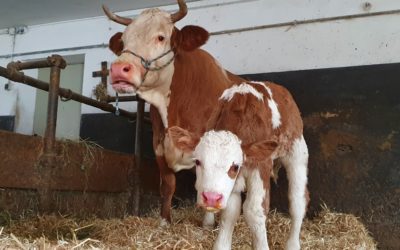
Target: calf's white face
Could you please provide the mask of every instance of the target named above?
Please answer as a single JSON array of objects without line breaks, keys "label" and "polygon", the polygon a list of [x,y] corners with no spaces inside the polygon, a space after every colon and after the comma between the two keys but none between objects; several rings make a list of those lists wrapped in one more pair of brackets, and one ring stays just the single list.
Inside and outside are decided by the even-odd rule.
[{"label": "calf's white face", "polygon": [[194,164],[196,167],[196,178],[197,202],[200,206],[210,211],[216,211],[226,208],[228,199],[232,192],[239,173],[245,162],[263,161],[271,158],[278,145],[276,141],[263,140],[249,144],[243,146],[240,139],[234,134],[228,131],[207,131],[201,138],[177,126],[168,129],[167,135],[176,147],[186,153],[193,153]]},{"label": "calf's white face", "polygon": [[240,169],[243,163],[243,152],[241,146],[241,142],[237,136],[228,131],[209,131],[202,136],[193,153],[196,167],[196,182],[195,186],[197,191],[197,204],[210,211],[217,211],[226,207],[228,199],[231,193]]}]

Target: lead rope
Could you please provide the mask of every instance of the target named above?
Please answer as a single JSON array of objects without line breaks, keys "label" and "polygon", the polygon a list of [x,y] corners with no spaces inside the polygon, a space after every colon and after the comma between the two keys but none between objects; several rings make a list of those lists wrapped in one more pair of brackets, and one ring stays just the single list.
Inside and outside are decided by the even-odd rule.
[{"label": "lead rope", "polygon": [[116,94],[116,102],[115,107],[116,111],[115,109],[115,115],[118,116],[120,115],[119,106],[119,97],[117,91]]}]

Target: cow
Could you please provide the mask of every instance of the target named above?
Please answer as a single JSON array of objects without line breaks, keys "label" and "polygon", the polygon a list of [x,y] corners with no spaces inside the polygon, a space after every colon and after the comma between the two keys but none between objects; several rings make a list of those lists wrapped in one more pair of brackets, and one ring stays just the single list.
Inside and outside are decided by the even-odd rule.
[{"label": "cow", "polygon": [[[199,133],[203,133],[208,119],[222,92],[233,84],[243,81],[243,79],[227,71],[208,53],[200,48],[209,39],[209,33],[202,27],[191,25],[185,26],[180,30],[174,25],[187,14],[187,6],[183,0],[178,0],[179,10],[172,14],[156,8],[146,10],[134,19],[118,16],[103,5],[104,12],[112,20],[127,27],[125,31],[116,33],[110,40],[109,47],[118,57],[111,65],[110,71],[112,86],[119,93],[136,93],[150,105],[150,117],[152,122],[153,136],[153,146],[160,175],[161,211],[162,224],[167,224],[171,222],[171,202],[176,186],[176,180],[175,173],[183,169],[192,169],[194,165],[190,155],[173,146],[166,134],[166,129],[170,126],[178,126]],[[208,214],[202,224],[206,227],[212,227],[214,223],[213,214]]]},{"label": "cow", "polygon": [[[176,126],[168,128],[168,135],[176,147],[189,154],[193,154],[193,160],[196,166],[196,174],[197,204],[207,210],[216,212],[222,210],[219,234],[214,245],[214,249],[230,249],[234,225],[241,211],[241,193],[247,191],[246,198],[243,204],[243,214],[252,234],[253,249],[268,249],[266,230],[266,216],[269,211],[270,193],[270,178],[276,172],[273,168],[281,164],[285,167],[289,184],[288,193],[290,205],[289,209],[292,221],[286,249],[300,249],[300,243],[299,236],[302,222],[309,199],[307,184],[308,149],[303,136],[303,124],[299,110],[290,93],[282,86],[268,82],[245,82],[238,85],[234,85],[223,92],[207,124],[207,130],[203,135]],[[274,165],[274,161],[281,163]]]}]

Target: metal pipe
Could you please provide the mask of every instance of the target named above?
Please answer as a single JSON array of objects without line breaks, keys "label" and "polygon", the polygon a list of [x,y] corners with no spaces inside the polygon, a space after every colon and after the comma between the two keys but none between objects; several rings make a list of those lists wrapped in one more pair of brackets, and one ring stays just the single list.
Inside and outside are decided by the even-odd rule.
[{"label": "metal pipe", "polygon": [[[44,213],[51,211],[51,192],[52,194],[51,187],[54,181],[54,170],[57,165],[55,148],[57,115],[61,68],[63,70],[66,66],[66,62],[60,55],[53,55],[47,58],[47,64],[51,66],[49,92],[48,97],[47,120],[43,143],[43,152],[38,161],[38,168],[39,180],[37,191],[38,189],[40,203],[39,203],[41,212]],[[34,68],[35,63],[31,63],[25,64],[17,62],[18,63],[8,64],[9,68],[17,67],[22,65],[22,68]],[[44,60],[37,63],[41,66],[45,65]]]},{"label": "metal pipe", "polygon": [[18,71],[30,69],[43,68],[52,67],[52,61],[51,63],[52,58],[48,56],[47,60],[40,60],[24,62],[16,61],[18,62],[10,62],[7,66],[7,68],[12,68]]},{"label": "metal pipe", "polygon": [[294,26],[303,24],[307,24],[324,22],[342,20],[355,19],[369,17],[385,15],[389,15],[400,14],[400,9],[394,9],[396,10],[383,11],[379,12],[367,13],[356,14],[340,16],[321,18],[302,20],[295,20],[287,22],[278,23],[249,27],[236,29],[226,30],[222,31],[210,32],[210,36],[217,35],[229,34],[242,32],[249,31],[264,29],[276,28],[288,26]]},{"label": "metal pipe", "polygon": [[141,187],[140,182],[140,178],[142,159],[142,144],[141,146],[142,138],[142,134],[144,118],[144,110],[145,104],[144,99],[138,98],[137,103],[137,115],[135,133],[135,167],[129,171],[130,189],[130,195],[128,207],[130,212],[131,210],[133,215],[139,215]]},{"label": "metal pipe", "polygon": [[9,54],[0,56],[0,60],[1,59],[11,58],[12,56],[17,57],[32,55],[43,54],[57,53],[62,52],[73,51],[91,49],[104,48],[108,48],[108,44],[106,44],[102,43],[104,44],[91,45],[85,46],[69,47],[71,48],[56,49],[46,50],[30,52],[18,53],[11,55],[13,54]]},{"label": "metal pipe", "polygon": [[[7,69],[0,66],[0,75],[8,79],[13,81],[22,83],[45,91],[49,91],[49,83],[27,76],[22,73],[11,67]],[[73,100],[91,106],[95,107],[108,112],[115,113],[115,108],[113,105],[95,100],[91,98],[77,94],[69,89],[61,88],[59,90],[59,95],[65,99],[63,100]],[[120,115],[132,119],[136,119],[136,114],[122,109],[120,109]]]},{"label": "metal pipe", "polygon": [[[119,102],[124,102],[137,101],[137,97],[135,96],[121,96],[117,98]],[[107,100],[105,100],[109,103],[112,102],[116,102],[116,97],[114,96],[107,96]]]},{"label": "metal pipe", "polygon": [[[48,63],[52,65],[50,73],[50,82],[48,98],[47,120],[47,124],[44,137],[44,154],[54,154],[54,147],[56,131],[57,116],[58,102],[59,91],[60,85],[60,71],[66,67],[66,62],[61,56],[57,55],[52,55],[54,56],[48,57]],[[32,64],[21,65],[29,67],[27,68],[32,68]],[[40,62],[40,65],[43,66],[42,62]]]}]

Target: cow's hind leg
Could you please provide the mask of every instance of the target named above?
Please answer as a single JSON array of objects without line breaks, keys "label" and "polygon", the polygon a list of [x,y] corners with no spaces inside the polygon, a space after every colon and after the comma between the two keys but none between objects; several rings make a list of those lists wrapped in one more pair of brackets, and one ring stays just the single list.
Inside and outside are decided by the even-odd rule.
[{"label": "cow's hind leg", "polygon": [[295,250],[300,249],[300,232],[303,219],[304,218],[308,201],[307,177],[308,150],[303,135],[300,138],[294,141],[292,148],[289,154],[281,159],[286,169],[289,186],[288,192],[289,200],[289,210],[291,217],[291,224],[289,236],[286,246],[286,250]]},{"label": "cow's hind leg", "polygon": [[219,233],[213,247],[214,250],[226,250],[231,249],[233,229],[236,222],[240,214],[241,208],[241,194],[238,192],[233,192],[230,196],[227,203],[227,207],[222,211]]}]

